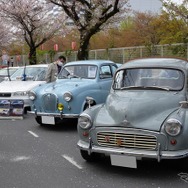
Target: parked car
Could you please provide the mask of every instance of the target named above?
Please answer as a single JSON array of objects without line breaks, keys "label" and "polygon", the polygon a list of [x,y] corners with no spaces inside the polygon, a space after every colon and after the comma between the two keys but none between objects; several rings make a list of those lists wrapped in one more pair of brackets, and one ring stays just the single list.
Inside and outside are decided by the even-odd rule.
[{"label": "parked car", "polygon": [[47,71],[48,65],[46,64],[41,64],[39,65],[30,65],[22,67],[21,67],[11,76],[9,80],[5,81],[2,81],[0,84],[0,100],[24,100],[24,111],[30,110],[31,102],[30,98],[29,100],[28,92],[35,87],[42,84],[46,83],[45,79],[45,75]]},{"label": "parked car", "polygon": [[1,83],[4,79],[5,81],[5,78],[9,79],[10,76],[16,72],[19,68],[20,67],[7,67],[0,69],[0,81]]},{"label": "parked car", "polygon": [[80,61],[70,62],[66,64],[58,75],[58,79],[54,82],[45,84],[33,89],[30,93],[30,99],[33,100],[32,111],[28,113],[35,114],[35,118],[39,125],[48,124],[57,124],[62,122],[63,120],[72,118],[77,119],[79,115],[82,111],[88,107],[85,98],[88,96],[93,98],[93,105],[97,104],[104,103],[109,92],[111,85],[113,76],[117,68],[116,63],[106,60],[86,60]]},{"label": "parked car", "polygon": [[80,150],[82,158],[88,161],[95,160],[97,155],[110,156],[112,165],[137,168],[137,160],[145,159],[156,159],[158,162],[164,159],[176,159],[188,157],[188,139],[187,141],[188,130],[188,62],[185,60],[170,58],[147,58],[145,59],[139,59],[128,62],[119,67],[115,75],[110,92],[105,103],[86,109],[80,116],[78,120],[78,128],[79,140],[77,144]]}]

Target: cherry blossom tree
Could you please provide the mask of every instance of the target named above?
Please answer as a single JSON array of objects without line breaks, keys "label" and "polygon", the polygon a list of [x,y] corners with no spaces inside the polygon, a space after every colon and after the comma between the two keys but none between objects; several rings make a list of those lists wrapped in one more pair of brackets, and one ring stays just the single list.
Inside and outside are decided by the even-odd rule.
[{"label": "cherry blossom tree", "polygon": [[188,41],[188,9],[188,0],[183,0],[177,4],[176,1],[168,0],[161,0],[163,4],[163,11],[168,15],[171,20],[177,20],[177,21],[180,25],[180,21],[182,23],[181,26],[180,34],[178,35],[181,35],[184,43],[187,43]]},{"label": "cherry blossom tree", "polygon": [[163,10],[171,15],[172,18],[176,17],[177,19],[177,17],[182,19],[186,24],[188,20],[188,1],[186,0],[182,0],[181,3],[176,3],[176,1],[168,0],[161,0],[162,4],[163,2],[163,8],[164,6]]},{"label": "cherry blossom tree", "polygon": [[52,13],[52,7],[46,5],[45,1],[39,0],[0,0],[0,13],[1,19],[3,19],[12,24],[12,28],[11,31],[12,31],[29,46],[29,58],[30,64],[36,64],[37,62],[36,53],[36,49],[41,45],[54,36],[55,32],[59,30],[62,25],[58,19],[57,18],[54,22],[53,16],[49,13]]},{"label": "cherry blossom tree", "polygon": [[62,12],[63,10],[67,15],[74,23],[75,26],[79,32],[80,37],[79,42],[79,46],[77,58],[80,60],[83,59],[88,59],[89,43],[90,40],[93,35],[102,30],[104,26],[110,23],[115,22],[116,26],[118,23],[116,17],[118,15],[124,13],[128,10],[126,6],[128,1],[129,0],[45,0],[49,3],[52,3],[62,8]]},{"label": "cherry blossom tree", "polygon": [[10,42],[11,35],[8,31],[10,30],[10,26],[8,25],[4,22],[2,21],[4,20],[0,20],[0,49],[2,50],[7,46],[9,45],[9,40]]}]

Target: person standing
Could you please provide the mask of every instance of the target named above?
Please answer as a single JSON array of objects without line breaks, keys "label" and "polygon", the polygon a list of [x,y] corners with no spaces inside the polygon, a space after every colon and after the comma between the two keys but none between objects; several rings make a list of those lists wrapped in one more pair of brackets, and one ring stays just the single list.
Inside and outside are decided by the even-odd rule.
[{"label": "person standing", "polygon": [[61,55],[61,56],[58,57],[58,60],[52,63],[48,66],[48,69],[46,75],[46,81],[47,83],[54,82],[56,80],[57,76],[59,73],[62,67],[65,63],[66,62],[66,58],[65,57]]}]

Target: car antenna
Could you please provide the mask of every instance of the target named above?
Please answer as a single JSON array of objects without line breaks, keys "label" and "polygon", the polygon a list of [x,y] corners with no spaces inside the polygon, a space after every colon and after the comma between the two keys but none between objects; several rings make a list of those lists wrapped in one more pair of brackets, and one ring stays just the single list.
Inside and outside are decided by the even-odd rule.
[{"label": "car antenna", "polygon": [[26,81],[26,61],[24,64],[24,71],[22,77],[22,81]]},{"label": "car antenna", "polygon": [[9,81],[11,81],[9,68],[9,61],[7,61],[7,66],[8,64],[7,69],[7,73]]}]

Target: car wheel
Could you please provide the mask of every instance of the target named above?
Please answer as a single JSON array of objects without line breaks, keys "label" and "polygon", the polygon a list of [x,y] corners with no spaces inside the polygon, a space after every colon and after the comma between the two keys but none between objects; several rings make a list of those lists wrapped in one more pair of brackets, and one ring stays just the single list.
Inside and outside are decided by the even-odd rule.
[{"label": "car wheel", "polygon": [[96,154],[95,153],[91,153],[90,156],[87,151],[81,150],[80,151],[81,155],[83,159],[89,162],[97,161],[96,160]]},{"label": "car wheel", "polygon": [[36,116],[38,117],[35,117],[36,122],[40,125],[43,125],[42,121],[40,116]]}]

